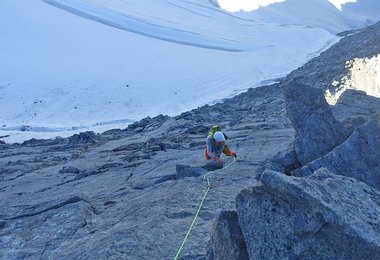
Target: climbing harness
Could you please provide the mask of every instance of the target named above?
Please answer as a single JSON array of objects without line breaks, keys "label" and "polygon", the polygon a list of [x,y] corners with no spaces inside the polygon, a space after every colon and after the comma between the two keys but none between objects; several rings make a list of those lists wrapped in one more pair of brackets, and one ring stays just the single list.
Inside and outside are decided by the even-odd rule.
[{"label": "climbing harness", "polygon": [[198,209],[189,228],[185,237],[175,257],[174,256],[174,260],[177,260],[192,230],[196,220],[201,210],[206,197],[208,193],[211,188],[211,185],[208,175],[213,174],[226,169],[236,161],[236,158],[234,157],[233,161],[228,164],[227,166],[217,170],[207,173],[202,177],[207,180],[207,188],[201,201],[198,207]]}]

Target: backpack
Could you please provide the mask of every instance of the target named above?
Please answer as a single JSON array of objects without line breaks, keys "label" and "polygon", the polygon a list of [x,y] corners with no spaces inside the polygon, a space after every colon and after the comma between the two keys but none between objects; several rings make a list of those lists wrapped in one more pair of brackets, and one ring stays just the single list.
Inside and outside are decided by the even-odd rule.
[{"label": "backpack", "polygon": [[[221,133],[222,129],[221,126],[217,125],[213,125],[210,129],[208,135],[212,136],[213,138],[215,133],[215,132],[220,131]],[[226,134],[224,132],[223,134],[225,138],[226,141],[228,138]]]},{"label": "backpack", "polygon": [[215,132],[220,131],[222,131],[222,128],[218,125],[213,125],[210,129],[208,135],[212,136],[213,138],[215,133]]}]

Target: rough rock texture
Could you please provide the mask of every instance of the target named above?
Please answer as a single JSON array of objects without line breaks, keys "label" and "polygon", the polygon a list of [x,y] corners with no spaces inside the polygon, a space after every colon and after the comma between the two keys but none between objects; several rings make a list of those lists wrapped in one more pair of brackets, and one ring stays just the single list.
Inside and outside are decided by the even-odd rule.
[{"label": "rough rock texture", "polygon": [[292,171],[301,167],[300,163],[298,161],[296,153],[292,145],[291,147],[285,150],[279,152],[272,158],[261,163],[256,171],[257,173],[256,179],[259,180],[261,179],[262,175],[266,170],[270,170],[280,172],[282,172],[288,175],[291,175]]},{"label": "rough rock texture", "polygon": [[[368,54],[372,55],[380,50],[380,23],[368,29],[348,37],[302,67],[288,75],[279,85],[285,90],[288,114],[297,133],[297,140],[285,150],[280,151],[272,158],[261,162],[257,170],[257,178],[260,182],[243,191],[235,198],[239,224],[243,232],[250,259],[378,259],[380,252],[380,194],[377,188],[379,169],[378,129],[380,125],[380,99],[366,95],[362,90],[346,90],[331,111],[322,98],[322,92],[306,88],[305,84],[321,89],[338,90],[337,85],[330,84],[334,79],[348,76],[345,64],[357,55],[363,55],[365,61]],[[223,242],[214,239],[209,249],[211,253],[225,245],[231,244],[233,236],[227,236]],[[300,129],[309,129],[311,137],[303,140],[313,147],[299,146]],[[220,215],[217,221],[226,225],[236,225],[236,220]],[[289,171],[294,173],[301,172],[311,174],[302,178],[285,176]],[[303,160],[305,152],[318,152],[313,159]],[[298,100],[299,104],[289,106],[289,101]],[[319,133],[323,135],[319,139],[312,136]],[[299,170],[300,163],[308,165]],[[343,175],[354,176],[360,181]],[[371,36],[363,37],[365,33],[371,33]],[[296,85],[300,88],[288,91]],[[340,132],[339,137],[334,136],[336,131]],[[357,50],[358,46],[367,48]],[[313,118],[308,120],[310,113]],[[375,187],[368,186],[364,181]],[[341,121],[340,125],[335,118]]]},{"label": "rough rock texture", "polygon": [[[113,129],[100,134],[88,132],[76,135],[70,138],[58,138],[50,140],[30,140],[20,144],[0,144],[0,259],[173,259],[193,218],[207,185],[202,176],[178,179],[176,165],[189,165],[191,169],[198,169],[206,163],[204,156],[205,138],[211,125],[220,124],[228,135],[228,144],[238,155],[237,162],[226,169],[209,175],[212,186],[188,240],[180,255],[180,259],[205,259],[206,247],[213,223],[220,211],[235,210],[235,195],[246,187],[257,185],[255,178],[257,168],[277,154],[272,165],[290,171],[299,167],[292,144],[295,132],[286,114],[284,97],[281,88],[289,82],[295,81],[321,88],[335,77],[340,78],[345,72],[344,64],[347,56],[365,55],[377,50],[380,28],[378,24],[343,39],[340,43],[288,76],[278,84],[256,88],[211,106],[207,105],[181,114],[173,118],[161,115],[153,118],[148,117],[123,129]],[[350,92],[333,108],[334,117],[352,126],[350,132],[369,119],[379,108],[377,101],[363,94],[357,95]],[[352,195],[347,189],[344,197],[338,194],[332,200],[346,205],[351,196],[363,196],[363,207],[371,207],[367,213],[379,208],[374,204],[368,206],[365,190],[354,190]],[[369,235],[377,230],[371,223],[379,223],[376,213],[363,229]],[[363,226],[354,216],[352,231]],[[376,240],[367,254],[376,253]],[[233,222],[224,227],[236,227],[236,218]],[[312,255],[324,250],[327,246],[315,250]],[[223,157],[225,165],[232,159]],[[344,226],[337,234],[347,231]],[[307,218],[300,226],[309,223]],[[363,182],[353,186],[363,187]],[[348,179],[337,175],[333,178]],[[266,246],[271,245],[269,238]],[[369,187],[366,192],[373,192]],[[361,204],[356,208],[362,209]]]},{"label": "rough rock texture", "polygon": [[292,72],[286,77],[285,82],[291,81],[295,78],[300,77],[299,82],[319,89],[328,90],[332,93],[339,91],[339,86],[333,84],[334,80],[340,82],[342,78],[346,77],[351,74],[348,67],[346,67],[346,63],[357,58],[370,58],[380,53],[380,22],[379,22],[369,27],[352,32],[347,36],[343,38],[337,43],[327,50],[323,52],[317,57],[313,59],[303,66]]},{"label": "rough rock texture", "polygon": [[[294,131],[285,115],[284,98],[277,86],[266,86],[246,92],[224,102],[190,111],[173,118],[162,116],[144,119],[122,130],[111,130],[101,134],[82,133],[70,138],[60,138],[52,140],[30,140],[20,144],[5,144],[0,147],[0,259],[173,259],[193,218],[207,185],[201,174],[206,173],[204,156],[205,138],[211,125],[220,123],[229,137],[228,144],[239,156],[236,162],[225,170],[208,175],[212,185],[189,239],[180,255],[180,259],[205,259],[206,247],[213,222],[220,210],[233,210],[235,196],[242,188],[255,182],[254,171],[261,161],[273,157],[279,150],[283,150],[293,141]],[[233,159],[222,156],[226,166]]]},{"label": "rough rock texture", "polygon": [[207,259],[222,260],[226,259],[231,260],[243,260],[248,259],[248,253],[242,231],[238,222],[238,217],[236,211],[222,211],[215,222],[213,228],[211,232],[211,238],[208,245],[207,252]]},{"label": "rough rock texture", "polygon": [[198,177],[206,173],[207,170],[201,167],[192,167],[189,165],[184,165],[178,164],[180,165],[176,165],[176,171],[177,173],[176,178],[178,179],[188,177]]},{"label": "rough rock texture", "polygon": [[329,106],[326,101],[321,90],[317,89],[298,83],[295,81],[289,84],[284,86],[284,90],[287,112],[290,119],[296,132],[296,139],[294,143],[294,148],[299,162],[304,165],[326,154],[346,139],[348,135],[348,131],[334,117]]},{"label": "rough rock texture", "polygon": [[326,155],[293,172],[294,176],[304,176],[312,174],[313,172],[321,167],[325,167],[332,173],[355,178],[360,181],[364,182],[380,191],[380,126],[376,124],[375,118],[356,129],[352,135],[342,144]]},{"label": "rough rock texture", "polygon": [[350,178],[333,174],[324,169],[320,169],[308,178],[288,177],[281,173],[266,171],[262,179],[262,183],[241,192],[236,199],[236,204],[239,220],[246,242],[250,259],[378,259],[380,252],[380,192],[363,183]]},{"label": "rough rock texture", "polygon": [[366,95],[364,91],[352,90],[346,90],[340,97],[338,101],[332,108],[333,113],[334,117],[340,121],[344,124],[346,120],[352,120],[354,115],[354,119],[359,117],[365,122],[371,119],[378,110],[379,112],[380,104],[380,98],[375,97]]}]

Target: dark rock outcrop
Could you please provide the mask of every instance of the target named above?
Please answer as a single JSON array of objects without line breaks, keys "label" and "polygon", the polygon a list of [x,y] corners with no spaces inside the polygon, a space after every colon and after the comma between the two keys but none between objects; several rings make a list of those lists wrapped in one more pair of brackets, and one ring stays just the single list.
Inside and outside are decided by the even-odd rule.
[{"label": "dark rock outcrop", "polygon": [[69,141],[69,145],[73,146],[87,144],[95,144],[96,142],[96,134],[92,131],[88,131],[86,132],[82,132],[78,134],[75,134],[68,139]]},{"label": "dark rock outcrop", "polygon": [[226,259],[231,260],[244,260],[249,258],[247,249],[241,228],[238,221],[238,217],[236,211],[222,211],[215,222],[211,234],[211,238],[208,244],[207,251],[207,259],[212,260],[222,260]]},{"label": "dark rock outcrop", "polygon": [[222,169],[224,164],[223,163],[222,161],[210,161],[208,162],[204,165],[201,167],[207,170],[208,171],[212,171],[220,169]]},{"label": "dark rock outcrop", "polygon": [[326,169],[320,169],[307,178],[288,177],[281,173],[266,171],[263,176],[262,183],[242,191],[236,198],[236,206],[240,225],[244,235],[250,259],[377,259],[380,254],[380,192],[363,183],[350,178],[329,173]]},{"label": "dark rock outcrop", "polygon": [[374,119],[366,123],[355,130],[353,134],[342,144],[326,155],[293,172],[294,176],[306,176],[312,174],[313,172],[321,167],[325,167],[332,173],[355,178],[360,181],[362,181],[375,188],[380,190],[380,128]]},{"label": "dark rock outcrop", "polygon": [[256,172],[257,173],[256,177],[257,181],[261,179],[262,175],[266,170],[270,170],[278,172],[282,172],[288,175],[291,175],[292,171],[302,166],[300,164],[298,161],[296,153],[293,147],[291,147],[287,149],[279,152],[271,159],[265,161],[260,164]]},{"label": "dark rock outcrop", "polygon": [[176,178],[179,179],[187,177],[198,177],[207,172],[204,168],[200,167],[192,167],[188,165],[176,165]]},{"label": "dark rock outcrop", "polygon": [[348,136],[348,131],[333,117],[331,110],[324,97],[322,90],[313,88],[294,81],[291,83],[283,86],[285,97],[287,113],[291,121],[296,132],[296,139],[294,143],[295,151],[297,155],[297,160],[304,165],[326,154],[345,140]]},{"label": "dark rock outcrop", "polygon": [[59,173],[71,173],[78,174],[82,171],[80,169],[70,166],[66,167],[64,166],[63,168],[59,170]]},{"label": "dark rock outcrop", "polygon": [[[335,118],[340,121],[346,126],[347,125],[351,133],[356,127],[360,125],[360,122],[357,118],[359,116],[363,119],[362,122],[363,123],[373,118],[374,114],[379,110],[380,106],[380,98],[375,97],[367,95],[364,91],[353,90],[348,88],[339,98],[336,103],[332,108],[333,113]],[[349,127],[350,121],[354,124]],[[351,118],[356,117],[356,119]]]}]

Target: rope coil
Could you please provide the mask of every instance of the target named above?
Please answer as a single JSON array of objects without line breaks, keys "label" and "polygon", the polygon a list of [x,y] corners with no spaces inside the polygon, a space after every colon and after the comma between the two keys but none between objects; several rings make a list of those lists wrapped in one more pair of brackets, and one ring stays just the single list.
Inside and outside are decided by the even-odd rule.
[{"label": "rope coil", "polygon": [[175,257],[174,256],[174,260],[177,260],[192,230],[196,220],[203,206],[203,204],[208,193],[211,188],[211,185],[208,175],[213,174],[226,169],[236,161],[236,159],[234,156],[234,160],[227,165],[227,166],[212,172],[207,173],[202,177],[207,180],[207,188],[201,201],[198,207],[198,209],[189,228],[185,237]]}]

